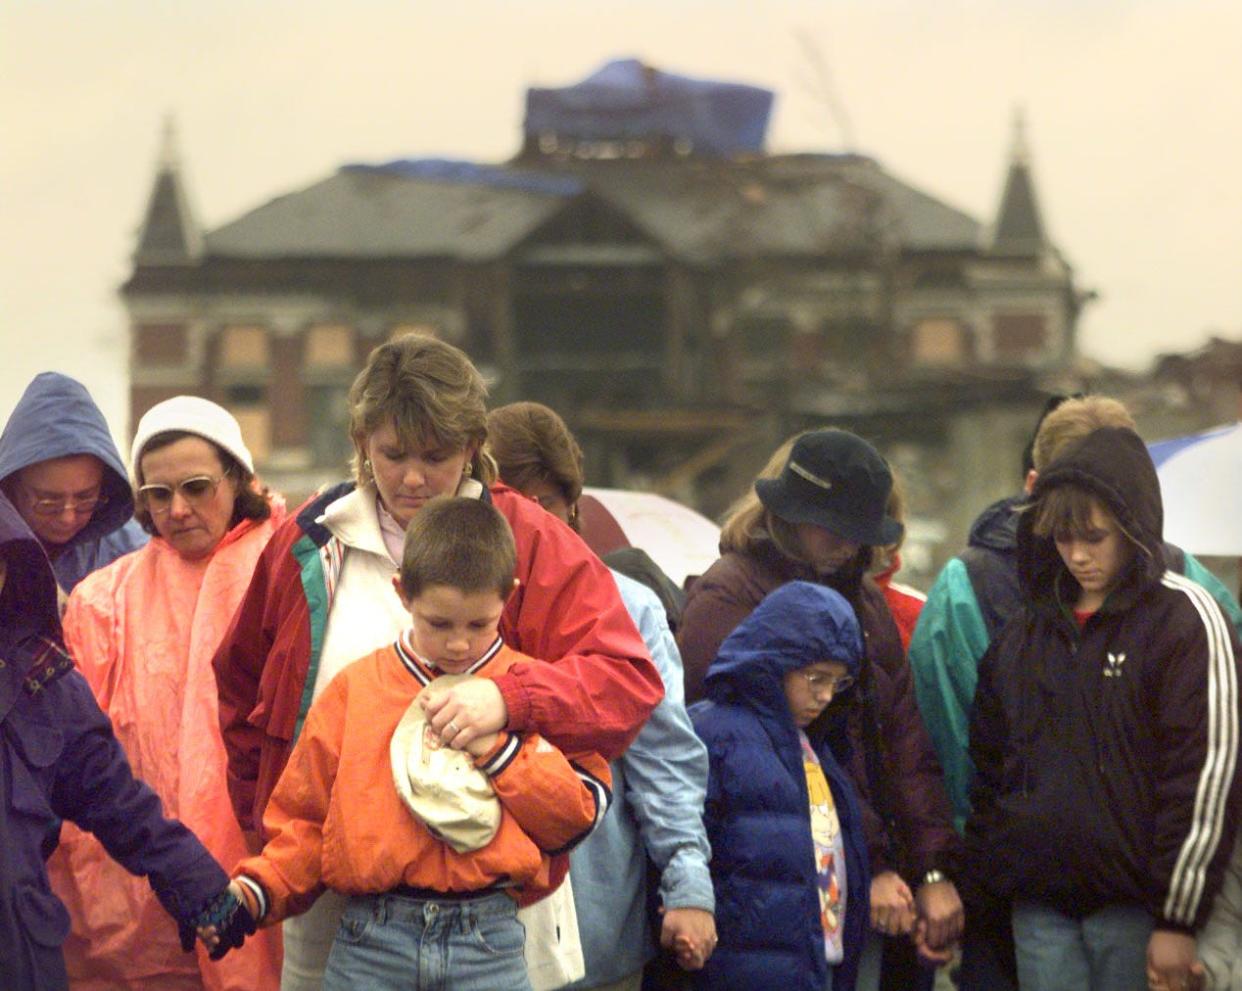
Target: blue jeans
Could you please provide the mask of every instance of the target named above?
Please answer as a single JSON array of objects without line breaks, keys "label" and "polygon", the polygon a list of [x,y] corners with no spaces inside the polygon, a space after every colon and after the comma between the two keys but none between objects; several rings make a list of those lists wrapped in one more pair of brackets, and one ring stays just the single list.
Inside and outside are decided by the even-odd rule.
[{"label": "blue jeans", "polygon": [[1153,927],[1153,918],[1141,907],[1126,904],[1110,905],[1078,920],[1038,903],[1026,901],[1016,903],[1013,910],[1013,926],[1019,985],[1025,991],[1146,991],[1146,949]]},{"label": "blue jeans", "polygon": [[390,894],[351,897],[346,908],[324,970],[323,991],[397,991],[531,991],[523,953],[525,932],[516,915],[516,902],[503,892],[468,900],[425,900]]}]

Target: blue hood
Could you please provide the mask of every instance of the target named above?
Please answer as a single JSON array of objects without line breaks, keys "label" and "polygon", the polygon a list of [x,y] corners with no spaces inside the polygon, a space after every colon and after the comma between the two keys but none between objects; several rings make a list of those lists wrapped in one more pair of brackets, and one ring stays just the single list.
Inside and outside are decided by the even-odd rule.
[{"label": "blue hood", "polygon": [[704,680],[707,697],[719,702],[735,700],[753,709],[787,718],[788,710],[783,681],[785,674],[828,659],[844,664],[851,675],[857,677],[863,650],[862,634],[852,606],[841,594],[825,586],[800,580],[787,583],[770,593],[724,641]]},{"label": "blue hood", "polygon": [[7,576],[0,597],[0,644],[17,627],[49,637],[59,637],[60,629],[56,584],[49,561],[37,538],[8,499],[0,493],[0,553],[7,563]]},{"label": "blue hood", "polygon": [[106,505],[98,509],[90,521],[70,542],[71,546],[102,538],[123,526],[133,516],[134,504],[126,468],[118,452],[103,415],[84,386],[73,378],[54,372],[45,372],[36,376],[25,391],[0,435],[0,484],[22,468],[49,459],[79,454],[95,455],[105,466],[102,490],[109,500]]}]

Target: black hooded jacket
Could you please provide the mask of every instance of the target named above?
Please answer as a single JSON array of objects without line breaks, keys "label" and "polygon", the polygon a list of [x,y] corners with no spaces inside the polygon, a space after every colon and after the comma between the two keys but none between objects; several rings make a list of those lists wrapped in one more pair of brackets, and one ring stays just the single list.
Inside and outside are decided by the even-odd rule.
[{"label": "black hooded jacket", "polygon": [[1083,916],[1109,903],[1143,904],[1160,928],[1189,931],[1203,925],[1232,847],[1241,791],[1236,770],[1239,720],[1237,636],[1218,606],[1201,587],[1168,569],[1162,545],[1162,508],[1157,477],[1144,443],[1127,428],[1098,429],[1046,467],[1035,486],[1034,499],[1062,484],[1085,488],[1101,499],[1139,548],[1102,607],[1079,628],[1071,612],[1082,591],[1062,562],[1053,539],[1033,534],[1033,512],[1022,513],[1018,528],[1018,572],[1025,603],[981,660],[969,746],[976,769],[967,839],[971,881],[996,895],[1035,899],[1069,915]]}]

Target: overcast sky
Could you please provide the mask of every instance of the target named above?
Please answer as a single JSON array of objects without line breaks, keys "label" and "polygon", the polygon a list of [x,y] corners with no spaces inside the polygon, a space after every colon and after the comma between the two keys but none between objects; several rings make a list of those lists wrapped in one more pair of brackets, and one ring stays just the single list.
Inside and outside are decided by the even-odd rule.
[{"label": "overcast sky", "polygon": [[[1023,107],[1044,221],[1084,285],[1101,293],[1082,319],[1081,348],[1102,361],[1131,368],[1145,365],[1156,352],[1195,348],[1211,334],[1242,338],[1242,57],[1242,5],[1232,0],[805,0],[657,0],[452,0],[307,0],[269,3],[226,0],[4,0],[0,5],[0,231],[0,418],[36,371],[55,367],[84,379],[122,435],[126,406],[124,317],[116,297],[154,174],[163,117],[174,114],[191,201],[205,227],[215,227],[275,196],[317,181],[345,162],[436,155],[501,161],[518,149],[525,86],[572,84],[612,57],[637,56],[669,71],[755,83],[778,93],[768,144],[773,151],[838,151],[848,142],[911,183],[987,222],[996,209],[1010,146],[1014,108]],[[846,117],[830,112],[806,52],[808,41],[829,71],[833,95]]]}]

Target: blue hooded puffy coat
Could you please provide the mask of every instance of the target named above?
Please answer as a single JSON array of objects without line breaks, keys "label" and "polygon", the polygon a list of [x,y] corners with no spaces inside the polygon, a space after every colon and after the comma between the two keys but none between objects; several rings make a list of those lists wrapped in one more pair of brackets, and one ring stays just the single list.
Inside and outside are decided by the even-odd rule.
[{"label": "blue hooded puffy coat", "polygon": [[[785,674],[824,660],[840,661],[856,676],[863,646],[858,622],[850,605],[838,592],[821,585],[796,580],[773,591],[724,641],[704,680],[708,699],[689,709],[695,728],[709,750],[709,781],[704,817],[711,849],[719,946],[695,981],[698,987],[739,991],[778,987],[784,991],[823,991],[828,981],[805,772],[798,730],[788,706],[783,681]],[[840,765],[847,757],[835,736],[836,754],[827,739],[811,739],[836,804],[846,859],[846,913],[843,928],[845,956],[833,973],[834,991],[853,991],[869,912],[870,877],[859,809],[851,783]]]}]

